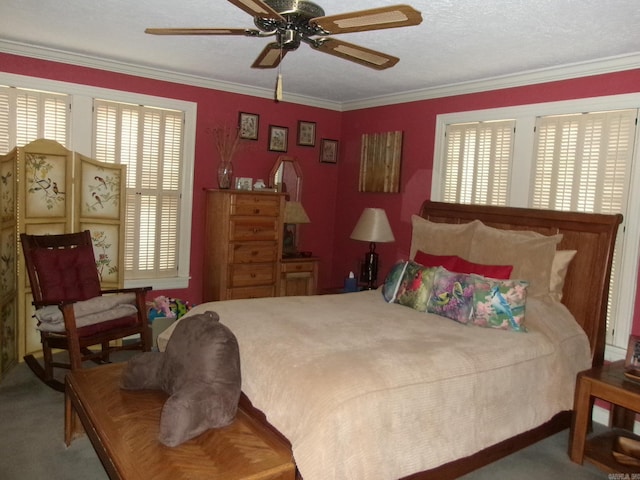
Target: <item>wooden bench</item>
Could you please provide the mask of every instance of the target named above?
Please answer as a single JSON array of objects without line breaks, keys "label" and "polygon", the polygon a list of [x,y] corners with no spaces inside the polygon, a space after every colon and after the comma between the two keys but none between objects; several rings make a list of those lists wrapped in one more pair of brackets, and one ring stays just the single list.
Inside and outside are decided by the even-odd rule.
[{"label": "wooden bench", "polygon": [[125,364],[113,364],[71,372],[65,378],[65,442],[68,446],[75,437],[81,434],[83,427],[111,479],[172,480],[188,479],[231,480],[294,480],[295,469],[290,448],[272,432],[253,420],[240,409],[233,424],[220,429],[213,429],[177,447],[166,447],[158,441],[160,414],[167,395],[160,391],[126,391],[119,388],[120,375]]}]

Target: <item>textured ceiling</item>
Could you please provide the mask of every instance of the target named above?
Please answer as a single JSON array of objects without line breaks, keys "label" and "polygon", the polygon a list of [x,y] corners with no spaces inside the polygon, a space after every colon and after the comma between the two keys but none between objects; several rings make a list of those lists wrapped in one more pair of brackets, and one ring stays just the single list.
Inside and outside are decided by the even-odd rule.
[{"label": "textured ceiling", "polygon": [[[558,67],[624,58],[636,62],[640,55],[640,5],[637,0],[412,0],[405,2],[422,12],[423,22],[419,26],[339,35],[337,38],[400,57],[400,63],[386,71],[377,71],[313,50],[304,44],[296,51],[288,54],[283,61],[284,92],[325,101],[341,103],[537,71],[547,71]],[[0,0],[0,50],[13,51],[15,47],[45,47],[55,53],[72,53],[88,60],[100,59],[266,89],[274,88],[276,71],[250,69],[254,59],[270,39],[222,36],[169,37],[144,34],[145,27],[254,27],[252,17],[225,0],[66,0]],[[400,3],[386,0],[317,0],[328,15]]]}]

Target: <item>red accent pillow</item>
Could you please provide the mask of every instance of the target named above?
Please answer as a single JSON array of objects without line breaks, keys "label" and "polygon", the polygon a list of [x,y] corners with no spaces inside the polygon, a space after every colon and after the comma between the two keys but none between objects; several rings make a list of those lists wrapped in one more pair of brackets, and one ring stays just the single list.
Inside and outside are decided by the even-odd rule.
[{"label": "red accent pillow", "polygon": [[415,256],[414,261],[421,264],[426,267],[434,267],[441,266],[452,272],[470,274],[475,274],[499,280],[505,280],[509,279],[514,266],[492,265],[486,265],[474,263],[454,255],[433,255],[421,251],[417,251]]},{"label": "red accent pillow", "polygon": [[63,299],[86,300],[100,295],[100,286],[92,246],[79,246],[75,248],[58,250],[48,249],[34,251],[33,258],[44,301],[56,301]]}]

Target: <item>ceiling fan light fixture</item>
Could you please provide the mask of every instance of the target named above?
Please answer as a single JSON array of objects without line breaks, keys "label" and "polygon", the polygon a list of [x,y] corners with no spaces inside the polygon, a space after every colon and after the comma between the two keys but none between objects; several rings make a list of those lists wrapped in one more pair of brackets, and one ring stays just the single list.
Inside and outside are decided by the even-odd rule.
[{"label": "ceiling fan light fixture", "polygon": [[320,6],[309,0],[227,0],[232,4],[253,16],[254,23],[258,29],[224,28],[159,28],[145,29],[146,33],[161,35],[240,35],[260,38],[274,36],[276,41],[268,44],[253,63],[252,68],[266,69],[278,67],[286,52],[297,49],[302,41],[309,44],[312,48],[364,66],[379,70],[390,68],[399,61],[397,57],[329,37],[335,34],[376,30],[417,25],[422,22],[422,14],[411,6],[402,4],[351,12],[335,15],[326,15]]}]

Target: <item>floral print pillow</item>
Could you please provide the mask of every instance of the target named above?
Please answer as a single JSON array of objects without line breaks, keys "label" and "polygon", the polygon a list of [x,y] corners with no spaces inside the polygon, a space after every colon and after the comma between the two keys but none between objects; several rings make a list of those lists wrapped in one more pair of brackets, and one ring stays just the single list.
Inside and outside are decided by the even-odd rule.
[{"label": "floral print pillow", "polygon": [[473,324],[478,326],[522,332],[528,331],[524,325],[526,301],[528,282],[519,280],[499,280],[473,275],[475,289],[473,299]]},{"label": "floral print pillow", "polygon": [[433,284],[426,311],[452,319],[460,323],[465,324],[469,323],[472,317],[472,313],[474,285],[471,275],[451,272],[439,266],[434,275]]}]

